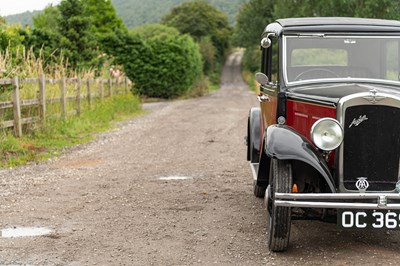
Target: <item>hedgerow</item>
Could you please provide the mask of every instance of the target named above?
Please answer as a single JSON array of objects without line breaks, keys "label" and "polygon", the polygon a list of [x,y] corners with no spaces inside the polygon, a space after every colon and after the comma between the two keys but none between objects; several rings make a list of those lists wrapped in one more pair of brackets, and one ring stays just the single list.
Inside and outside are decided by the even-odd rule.
[{"label": "hedgerow", "polygon": [[124,65],[124,70],[127,76],[135,83],[134,90],[135,93],[149,97],[166,98],[174,98],[185,94],[202,75],[202,60],[198,45],[193,40],[190,36],[177,34],[174,30],[169,34],[163,34],[162,37],[152,36],[143,36],[134,32],[127,35],[121,34],[113,40],[108,41],[109,45],[115,47],[112,51],[119,64]]}]

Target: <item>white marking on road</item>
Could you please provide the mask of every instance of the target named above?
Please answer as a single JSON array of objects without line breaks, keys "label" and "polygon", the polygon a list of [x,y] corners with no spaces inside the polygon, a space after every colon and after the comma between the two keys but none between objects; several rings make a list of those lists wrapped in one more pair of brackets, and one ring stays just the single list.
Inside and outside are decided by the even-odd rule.
[{"label": "white marking on road", "polygon": [[192,177],[180,176],[170,176],[166,177],[160,177],[157,179],[162,180],[184,180],[193,179]]},{"label": "white marking on road", "polygon": [[42,227],[14,227],[10,228],[6,228],[1,230],[1,237],[4,238],[27,237],[47,235],[53,232],[53,230],[48,228]]}]

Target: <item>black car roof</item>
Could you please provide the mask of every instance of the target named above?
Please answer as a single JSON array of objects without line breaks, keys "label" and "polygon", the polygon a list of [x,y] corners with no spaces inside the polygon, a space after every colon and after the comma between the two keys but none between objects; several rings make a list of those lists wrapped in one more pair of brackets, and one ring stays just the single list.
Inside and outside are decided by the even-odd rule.
[{"label": "black car roof", "polygon": [[265,29],[264,34],[273,32],[279,35],[285,32],[396,32],[400,34],[400,21],[391,20],[359,18],[341,17],[311,17],[307,18],[291,18],[279,19],[275,22],[268,25]]}]

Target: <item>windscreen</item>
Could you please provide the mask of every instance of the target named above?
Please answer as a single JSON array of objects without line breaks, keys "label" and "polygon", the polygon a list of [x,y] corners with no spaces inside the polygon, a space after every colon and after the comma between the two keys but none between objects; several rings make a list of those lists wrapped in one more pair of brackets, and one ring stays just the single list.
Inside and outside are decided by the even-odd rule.
[{"label": "windscreen", "polygon": [[314,81],[318,79],[339,79],[343,80],[356,79],[374,79],[399,82],[400,78],[400,37],[376,37],[344,36],[320,36],[286,36],[285,41],[286,48],[285,51],[285,77],[288,82],[301,82]]}]

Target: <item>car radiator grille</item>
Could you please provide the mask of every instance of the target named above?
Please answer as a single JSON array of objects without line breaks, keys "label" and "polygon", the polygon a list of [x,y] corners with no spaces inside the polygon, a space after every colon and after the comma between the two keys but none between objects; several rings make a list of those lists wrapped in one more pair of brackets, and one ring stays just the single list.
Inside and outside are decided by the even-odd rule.
[{"label": "car radiator grille", "polygon": [[390,191],[395,189],[395,185],[398,180],[399,176],[400,140],[400,109],[394,107],[379,105],[361,105],[348,107],[345,113],[344,127],[345,135],[343,145],[343,180],[345,188],[351,190],[357,190],[355,184],[358,177],[366,177],[370,185],[367,191]]}]

